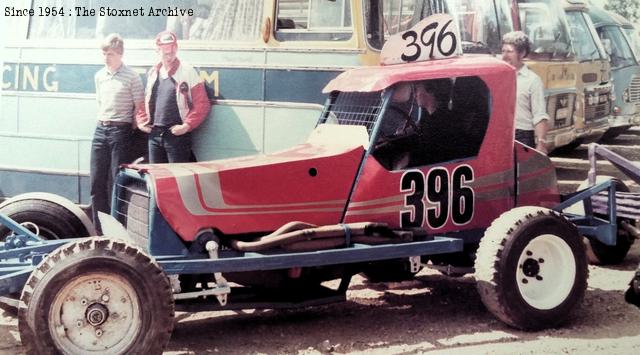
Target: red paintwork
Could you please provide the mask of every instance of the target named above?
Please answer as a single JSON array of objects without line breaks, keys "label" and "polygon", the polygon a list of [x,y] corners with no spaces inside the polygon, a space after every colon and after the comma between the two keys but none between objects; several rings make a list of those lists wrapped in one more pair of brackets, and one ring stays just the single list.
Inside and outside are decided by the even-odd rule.
[{"label": "red paintwork", "polygon": [[[477,56],[406,65],[398,65],[382,68],[379,74],[372,70],[358,70],[356,75],[347,75],[338,78],[327,86],[347,85],[350,89],[355,89],[356,84],[348,80],[357,77],[362,84],[368,80],[375,87],[385,86],[402,80],[422,80],[426,78],[436,78],[435,73],[423,73],[425,68],[440,70],[441,76],[466,76],[477,75],[486,83],[492,95],[492,112],[489,126],[483,144],[477,157],[459,162],[450,162],[443,165],[419,167],[426,177],[429,170],[435,167],[444,167],[451,174],[454,168],[466,164],[473,168],[475,181],[496,174],[503,174],[492,179],[491,183],[485,184],[469,183],[476,195],[473,220],[463,226],[456,225],[449,219],[445,225],[436,231],[443,232],[487,227],[500,214],[514,207],[513,188],[513,149],[515,97],[515,74],[512,67],[492,58]],[[370,220],[385,222],[395,227],[399,227],[400,221],[399,212],[406,209],[400,189],[400,179],[404,171],[388,172],[377,163],[374,159],[370,158],[367,162],[360,182],[352,198],[345,222],[354,222]],[[363,215],[362,206],[359,210],[352,205],[380,199],[388,199],[394,196],[398,197],[394,203],[387,203],[386,213],[376,213],[375,209],[382,207],[376,204],[370,207],[374,212]],[[422,227],[433,232],[426,219]]]},{"label": "red paintwork", "polygon": [[[134,167],[145,171],[152,176],[158,206],[165,219],[184,240],[192,240],[201,229],[213,227],[227,234],[231,234],[274,230],[286,223],[295,220],[305,221],[321,225],[339,223],[351,188],[364,151],[362,146],[348,148],[332,149],[304,144],[280,153],[198,163],[143,165]],[[215,182],[217,177],[218,189],[203,187],[208,183]],[[310,176],[310,169],[316,169],[316,176]]]},{"label": "red paintwork", "polygon": [[[404,170],[386,171],[372,156],[368,156],[349,203],[348,201],[365,149],[361,141],[333,146],[329,144],[306,143],[279,153],[207,162],[181,164],[133,166],[151,175],[157,203],[162,215],[183,240],[193,240],[200,230],[214,228],[226,234],[273,231],[288,222],[297,220],[320,225],[365,221],[385,222],[394,227],[400,227],[400,212],[407,210],[404,199],[407,192],[401,192],[400,183]],[[455,225],[450,218],[443,227],[433,230],[425,218],[423,229],[440,232],[485,228],[502,213],[515,206],[514,148],[515,73],[512,67],[497,59],[480,56],[470,56],[429,62],[356,69],[345,72],[329,83],[324,91],[357,91],[380,90],[399,81],[409,81],[443,77],[479,76],[490,89],[492,104],[490,121],[484,141],[477,157],[457,162],[449,162],[442,165],[417,168],[426,176],[431,168],[444,168],[450,173],[459,166],[466,165],[473,169],[474,180],[465,183],[474,190],[474,213],[472,219],[463,225]],[[530,189],[518,199],[519,204],[551,205],[559,200],[553,168],[546,157],[516,145],[518,163],[529,168],[523,185]],[[542,177],[548,179],[540,185],[530,184]],[[310,169],[317,170],[317,176],[311,176]]]},{"label": "red paintwork", "polygon": [[550,161],[548,157],[542,155],[520,143],[516,143],[516,155],[518,164],[520,167],[520,172],[518,180],[519,187],[518,188],[519,193],[517,201],[517,206],[540,206],[548,208],[552,208],[561,202],[556,177],[555,168]]},{"label": "red paintwork", "polygon": [[[473,75],[482,77],[487,76],[499,76],[503,73],[513,72],[513,67],[498,59],[484,55],[465,55],[467,56],[448,59],[443,59],[426,62],[421,62],[383,66],[365,67],[345,71],[327,84],[323,90],[324,94],[334,91],[364,92],[379,91],[399,82],[406,81],[424,80],[447,77],[469,76]],[[508,76],[503,79],[515,89],[515,81],[511,83]]]}]

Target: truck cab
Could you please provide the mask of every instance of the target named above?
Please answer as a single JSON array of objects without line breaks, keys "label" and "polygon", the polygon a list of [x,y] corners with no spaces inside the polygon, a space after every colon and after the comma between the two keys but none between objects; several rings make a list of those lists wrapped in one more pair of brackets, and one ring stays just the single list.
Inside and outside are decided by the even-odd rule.
[{"label": "truck cab", "polygon": [[610,76],[610,66],[607,53],[601,43],[591,19],[587,13],[588,6],[585,1],[567,0],[563,4],[569,26],[573,47],[576,53],[576,58],[579,63],[579,70],[576,80],[577,97],[574,118],[577,136],[578,140],[572,145],[594,142],[600,139],[608,129],[613,96],[613,85]]},{"label": "truck cab", "polygon": [[531,41],[531,51],[525,64],[541,78],[545,88],[545,95],[547,99],[547,112],[550,117],[547,148],[550,150],[571,144],[575,140],[577,135],[574,123],[574,110],[577,94],[577,79],[579,67],[575,57],[565,13],[560,2],[545,0],[518,0],[520,30],[527,34]]},{"label": "truck cab", "polygon": [[640,79],[640,66],[627,37],[624,33],[622,24],[619,18],[602,9],[595,7],[589,7],[588,13],[594,24],[600,39],[608,53],[611,66],[611,75],[613,79],[615,94],[610,122],[610,128],[605,134],[604,138],[613,138],[627,130],[631,126],[640,124]]}]

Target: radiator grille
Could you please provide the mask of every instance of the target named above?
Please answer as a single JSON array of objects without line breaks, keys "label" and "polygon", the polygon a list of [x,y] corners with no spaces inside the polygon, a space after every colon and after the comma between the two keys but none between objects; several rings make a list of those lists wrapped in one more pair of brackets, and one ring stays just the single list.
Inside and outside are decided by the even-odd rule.
[{"label": "radiator grille", "polygon": [[149,205],[150,198],[145,181],[135,180],[122,185],[117,185],[118,192],[116,210],[116,217],[121,224],[125,227],[136,244],[146,249],[148,245]]},{"label": "radiator grille", "polygon": [[567,94],[561,94],[548,97],[547,106],[547,111],[553,123],[553,128],[556,129],[567,127],[572,125],[573,104],[575,99],[575,95]]},{"label": "radiator grille", "polygon": [[610,114],[611,107],[610,92],[606,91],[594,91],[596,92],[585,93],[585,121],[591,121],[596,120],[604,117]]},{"label": "radiator grille", "polygon": [[634,76],[629,87],[629,96],[630,102],[637,104],[635,105],[640,105],[640,77],[635,75]]}]

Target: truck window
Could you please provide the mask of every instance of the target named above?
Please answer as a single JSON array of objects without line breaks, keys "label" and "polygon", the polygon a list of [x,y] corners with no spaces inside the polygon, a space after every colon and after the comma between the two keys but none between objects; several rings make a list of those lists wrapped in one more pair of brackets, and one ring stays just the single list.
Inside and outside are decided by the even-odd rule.
[{"label": "truck window", "polygon": [[349,0],[279,0],[277,4],[277,17],[275,27],[275,38],[279,41],[294,41],[298,40],[311,41],[343,41],[351,38],[353,31],[351,20],[351,12]]},{"label": "truck window", "polygon": [[393,170],[428,165],[470,158],[478,154],[487,129],[490,115],[490,100],[488,87],[479,77],[459,77],[452,79],[436,79],[396,84],[380,124],[378,137],[374,145],[373,155],[386,169]]},{"label": "truck window", "polygon": [[540,3],[523,1],[519,6],[520,14],[520,19],[523,27],[523,31],[528,35],[532,43],[529,58],[533,60],[540,59],[560,59],[565,60],[574,55],[567,24],[564,16],[564,12],[559,2]]},{"label": "truck window", "polygon": [[604,46],[608,51],[610,55],[610,61],[613,69],[621,68],[637,64],[633,53],[630,46],[620,28],[616,26],[604,26],[597,29],[599,35]]},{"label": "truck window", "polygon": [[580,61],[598,60],[604,57],[600,52],[592,36],[583,13],[579,11],[571,11],[566,13],[574,48],[576,52],[577,58]]},{"label": "truck window", "polygon": [[624,31],[628,38],[629,38],[632,49],[637,57],[639,57],[640,55],[640,34],[637,28],[630,28],[624,27]]},{"label": "truck window", "polygon": [[[263,0],[234,0],[226,1],[204,0],[144,0],[133,2],[126,0],[112,0],[108,2],[79,0],[41,0],[35,2],[35,6],[64,8],[65,12],[64,16],[32,16],[27,38],[34,39],[50,38],[55,39],[86,39],[101,38],[112,32],[117,32],[126,39],[153,39],[158,32],[166,29],[175,32],[179,39],[214,41],[254,41],[259,38],[262,21]],[[178,15],[173,16],[157,15],[159,10],[164,11],[171,10]],[[188,11],[183,16],[176,9]],[[94,16],[87,15],[94,10]]]}]

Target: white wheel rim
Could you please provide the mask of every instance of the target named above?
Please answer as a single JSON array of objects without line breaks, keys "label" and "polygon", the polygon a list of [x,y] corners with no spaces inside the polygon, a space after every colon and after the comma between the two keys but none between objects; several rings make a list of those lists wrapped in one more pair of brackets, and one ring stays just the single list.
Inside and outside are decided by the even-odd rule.
[{"label": "white wheel rim", "polygon": [[49,313],[49,331],[58,349],[67,354],[88,353],[93,352],[103,354],[123,353],[137,336],[140,330],[141,319],[139,311],[140,303],[135,291],[131,284],[121,276],[110,273],[94,273],[76,278],[69,281],[56,295]]},{"label": "white wheel rim", "polygon": [[558,306],[567,299],[575,282],[576,272],[576,263],[574,255],[568,244],[558,236],[550,234],[543,234],[530,241],[524,249],[518,261],[516,279],[520,294],[529,305],[540,310],[548,310]]}]

